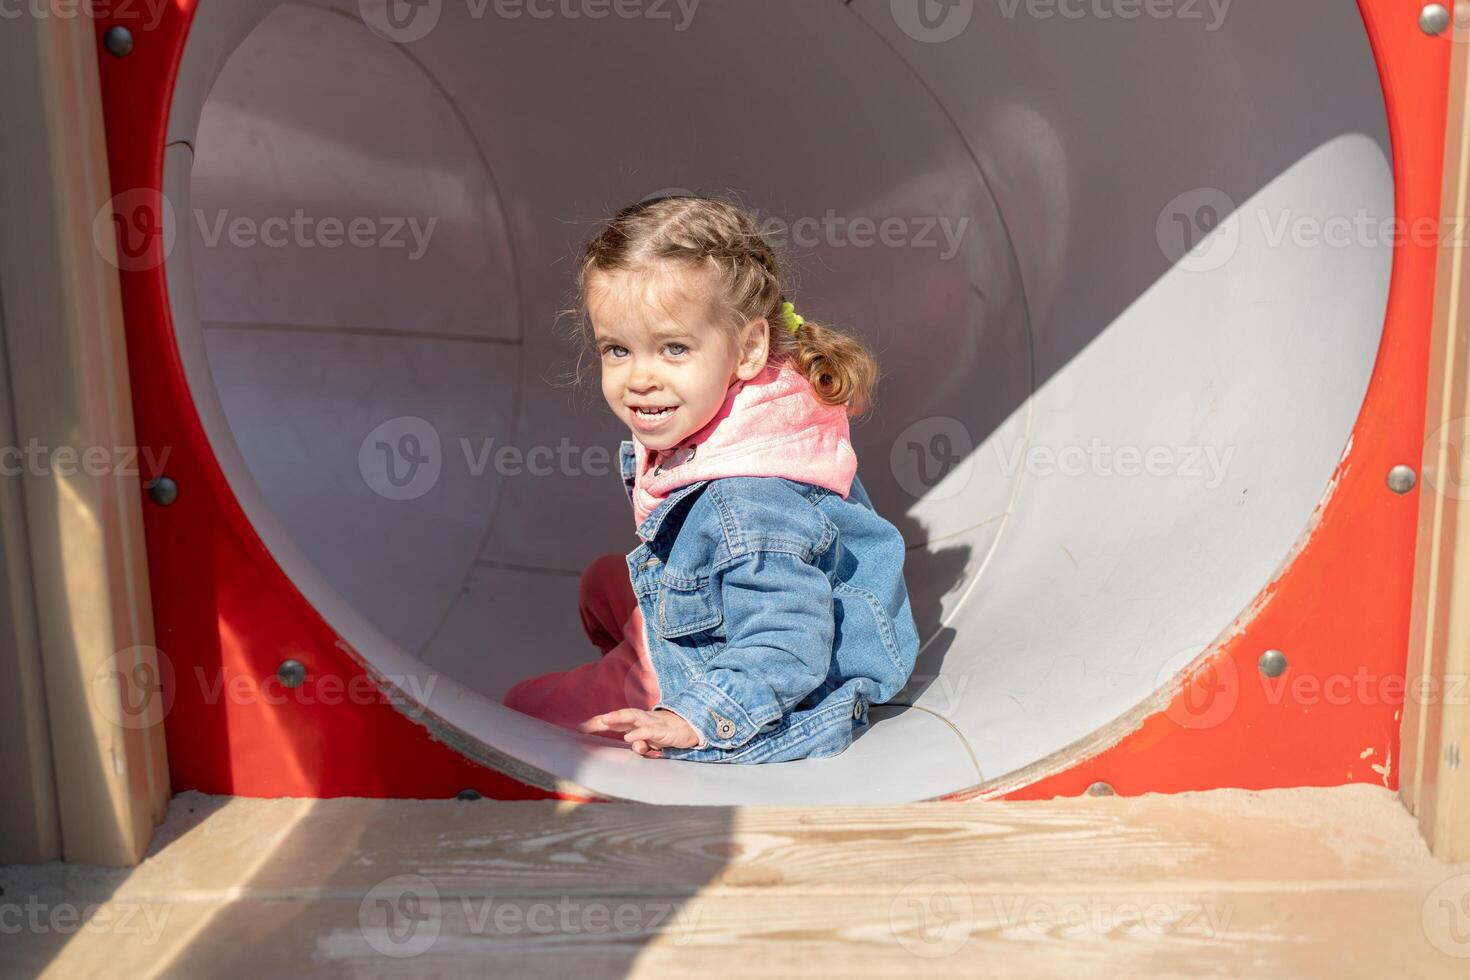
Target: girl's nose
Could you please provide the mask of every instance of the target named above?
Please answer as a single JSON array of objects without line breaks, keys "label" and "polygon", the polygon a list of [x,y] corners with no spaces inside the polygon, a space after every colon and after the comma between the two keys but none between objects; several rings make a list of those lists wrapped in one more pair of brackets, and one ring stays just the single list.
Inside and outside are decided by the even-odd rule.
[{"label": "girl's nose", "polygon": [[636,391],[643,392],[658,387],[658,376],[652,365],[645,362],[640,364],[635,364],[630,377],[629,387]]}]

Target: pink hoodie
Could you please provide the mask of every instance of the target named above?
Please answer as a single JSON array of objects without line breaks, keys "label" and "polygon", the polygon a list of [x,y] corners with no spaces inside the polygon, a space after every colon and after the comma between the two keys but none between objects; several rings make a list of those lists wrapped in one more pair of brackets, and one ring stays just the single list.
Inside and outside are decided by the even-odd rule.
[{"label": "pink hoodie", "polygon": [[636,466],[633,499],[635,527],[640,526],[663,498],[678,488],[698,481],[731,476],[768,476],[783,477],[828,488],[847,498],[858,463],[850,440],[849,419],[846,407],[827,405],[818,398],[811,384],[791,360],[769,364],[752,380],[732,384],[721,407],[712,420],[668,451],[649,450],[634,436]]}]

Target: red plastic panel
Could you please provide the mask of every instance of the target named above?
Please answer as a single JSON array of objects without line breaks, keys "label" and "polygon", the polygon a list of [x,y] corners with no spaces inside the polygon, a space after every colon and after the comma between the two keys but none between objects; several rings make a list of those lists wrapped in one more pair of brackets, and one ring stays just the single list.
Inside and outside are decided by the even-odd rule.
[{"label": "red plastic panel", "polygon": [[[1433,246],[1412,241],[1396,246],[1386,324],[1373,380],[1333,489],[1288,567],[1272,582],[1167,707],[1124,732],[1099,738],[1095,747],[1028,770],[982,793],[1024,799],[1076,794],[1095,781],[1107,781],[1120,793],[1370,782],[1395,786],[1418,492],[1396,495],[1384,483],[1390,466],[1420,459],[1435,256]],[[171,326],[157,222],[131,225],[121,265],[135,428],[140,446],[162,459],[181,493],[169,507],[145,502],[145,525],[156,630],[170,670],[164,679],[171,780],[175,789],[255,796],[447,798],[468,787],[500,800],[557,796],[466,759],[378,695],[358,663],[271,558],[226,484],[191,401]],[[146,195],[161,187],[166,117],[194,3],[176,0],[145,30],[131,4],[118,1],[97,18],[98,47],[114,193]],[[1420,33],[1414,8],[1394,0],[1359,0],[1382,77],[1392,140],[1398,217],[1408,222],[1438,216],[1450,43]],[[106,54],[101,37],[115,23],[135,31],[134,51],[122,59]],[[1290,669],[1275,681],[1261,677],[1255,660],[1268,647],[1286,652]],[[275,680],[276,666],[290,657],[307,666],[305,685],[289,690]]]}]

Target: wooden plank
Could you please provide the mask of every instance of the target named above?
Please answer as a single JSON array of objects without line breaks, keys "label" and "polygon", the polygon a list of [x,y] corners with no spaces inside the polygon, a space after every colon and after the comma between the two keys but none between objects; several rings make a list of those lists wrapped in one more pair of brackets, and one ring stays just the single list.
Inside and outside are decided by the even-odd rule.
[{"label": "wooden plank", "polygon": [[[1368,785],[1329,790],[1307,789],[1287,798],[1244,791],[998,805],[935,803],[864,807],[658,807],[649,805],[367,800],[249,800],[181,793],[154,847],[207,834],[211,861],[189,865],[185,882],[173,864],[145,865],[120,886],[120,895],[156,894],[178,889],[207,894],[249,880],[253,889],[363,890],[385,877],[416,872],[461,889],[514,893],[652,889],[696,889],[713,883],[837,892],[911,880],[919,868],[931,867],[972,880],[1073,881],[1080,875],[1145,883],[1181,876],[1224,883],[1355,879],[1364,864],[1389,877],[1422,865],[1428,853],[1391,792]],[[1249,847],[1249,837],[1291,839],[1290,850]]]},{"label": "wooden plank", "polygon": [[158,907],[152,920],[126,906],[112,916],[113,930],[57,935],[47,951],[33,943],[11,962],[24,976],[355,977],[393,976],[636,977],[707,971],[709,975],[830,976],[1076,977],[1348,977],[1464,980],[1466,961],[1442,954],[1419,927],[1420,891],[1402,888],[1305,893],[1084,892],[971,897],[968,903],[940,906],[930,896],[883,892],[848,895],[836,909],[803,895],[722,894],[683,900],[586,899],[565,906],[490,895],[451,897],[415,907],[411,926],[399,919],[390,937],[383,915],[354,899],[187,902]]},{"label": "wooden plank", "polygon": [[[1470,966],[1470,867],[1436,862],[1392,791],[1352,785],[1334,789],[1211,792],[1170,797],[827,808],[661,808],[642,805],[359,800],[245,800],[181,794],[146,860],[132,872],[67,865],[0,869],[0,928],[33,914],[36,923],[5,939],[7,964],[27,975],[119,975],[444,976],[660,976],[689,970],[860,975],[1012,976],[1465,977]],[[100,902],[90,928],[52,922],[59,909],[81,910]]]},{"label": "wooden plank", "polygon": [[[0,786],[6,787],[0,806],[0,862],[45,862],[61,856],[61,830],[45,708],[41,649],[35,614],[35,596],[31,584],[29,544],[20,482],[7,472],[0,474],[0,675],[9,681],[0,685]],[[20,446],[13,422],[4,339],[3,310],[0,310],[0,446]],[[0,48],[0,91],[14,91],[6,76],[14,66]],[[0,257],[0,277],[5,261]],[[0,467],[11,462],[0,458]]]},{"label": "wooden plank", "polygon": [[[110,201],[93,19],[79,15],[6,18],[0,41],[5,86],[0,108],[0,293],[14,429],[27,453],[18,480],[24,505],[26,554],[7,541],[5,578],[30,581],[45,700],[29,706],[45,720],[53,778],[34,777],[28,786],[5,786],[4,800],[32,811],[52,795],[51,821],[59,826],[61,854],[69,860],[132,865],[145,851],[155,823],[165,813],[169,792],[161,715],[155,724],[118,723],[134,666],[155,659],[141,510],[141,479],[129,461],[135,444],[117,271],[110,251],[93,242],[94,220]],[[9,856],[44,861],[56,848],[52,843]],[[0,742],[0,753],[31,752]]]},{"label": "wooden plank", "polygon": [[1462,520],[1462,502],[1470,497],[1470,101],[1470,45],[1458,43],[1453,51],[1441,213],[1441,231],[1426,407],[1426,436],[1422,457],[1414,592],[1406,682],[1406,696],[1402,726],[1401,793],[1435,852],[1448,860],[1470,860],[1470,702],[1466,696],[1470,667],[1470,520]]}]

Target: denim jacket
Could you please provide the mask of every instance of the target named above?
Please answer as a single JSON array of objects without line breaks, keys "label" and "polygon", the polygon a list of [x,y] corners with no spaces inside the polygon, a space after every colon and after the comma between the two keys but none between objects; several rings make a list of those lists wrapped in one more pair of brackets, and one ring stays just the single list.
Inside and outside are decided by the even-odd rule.
[{"label": "denim jacket", "polygon": [[[867,725],[867,705],[887,702],[905,686],[913,669],[919,644],[903,574],[904,544],[897,528],[877,514],[856,476],[846,499],[829,489],[780,477],[724,477],[691,483],[668,494],[637,528],[641,543],[626,556],[632,584],[647,630],[648,651],[660,688],[659,708],[674,710],[703,736],[702,747],[660,749],[664,758],[729,763],[761,763],[836,755],[848,747],[857,728]],[[635,470],[634,443],[625,440],[620,447],[620,472],[631,501]]]}]

